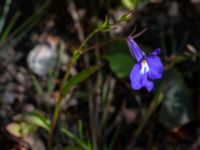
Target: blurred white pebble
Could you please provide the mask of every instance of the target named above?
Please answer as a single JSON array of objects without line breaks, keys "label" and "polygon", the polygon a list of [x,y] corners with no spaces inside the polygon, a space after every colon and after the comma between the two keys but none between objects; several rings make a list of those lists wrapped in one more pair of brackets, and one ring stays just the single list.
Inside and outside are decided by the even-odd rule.
[{"label": "blurred white pebble", "polygon": [[56,45],[52,44],[51,45],[45,44],[38,44],[32,49],[28,55],[27,60],[28,66],[31,71],[39,76],[45,76],[48,72],[49,70],[53,69],[56,64],[57,56],[58,56],[56,48]]}]

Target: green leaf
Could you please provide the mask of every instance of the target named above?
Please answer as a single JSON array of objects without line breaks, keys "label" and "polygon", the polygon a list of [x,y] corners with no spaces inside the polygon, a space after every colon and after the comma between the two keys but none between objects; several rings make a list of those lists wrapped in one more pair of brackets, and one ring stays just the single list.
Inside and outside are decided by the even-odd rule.
[{"label": "green leaf", "polygon": [[101,24],[98,26],[98,30],[101,31],[107,30],[111,28],[110,27],[109,21],[107,16],[106,15],[105,21]]},{"label": "green leaf", "polygon": [[133,66],[133,60],[131,56],[132,55],[130,55],[126,53],[120,52],[116,52],[112,54],[107,54],[104,56],[105,58],[108,62],[111,69],[117,76],[117,77],[122,78],[124,78],[128,76]]},{"label": "green leaf", "polygon": [[83,148],[81,149],[88,150],[89,149],[88,145],[86,145],[84,141],[82,140],[84,139],[81,139],[77,136],[75,135],[67,129],[66,128],[62,128],[60,129],[62,133],[63,133],[68,137],[72,139],[78,144],[81,145],[79,146]]},{"label": "green leaf", "polygon": [[25,122],[21,121],[23,122],[15,122],[9,123],[6,127],[6,131],[7,129],[8,133],[15,137],[19,138],[23,138],[29,135],[35,131],[37,127],[29,123]]},{"label": "green leaf", "polygon": [[62,97],[63,97],[67,94],[70,89],[79,83],[85,80],[92,74],[96,72],[100,67],[99,65],[91,67],[90,67],[83,70],[79,73],[76,75],[72,77],[67,81],[65,83],[61,92]]},{"label": "green leaf", "polygon": [[76,136],[71,132],[67,129],[65,128],[61,128],[61,132],[62,132],[67,136],[72,139],[76,139]]},{"label": "green leaf", "polygon": [[139,0],[122,0],[122,4],[129,9],[135,9],[137,7],[138,1]]},{"label": "green leaf", "polygon": [[23,119],[27,122],[32,124],[43,128],[47,130],[48,132],[50,129],[50,120],[44,116],[41,112],[37,111],[35,111],[24,115],[21,115],[24,117],[21,119]]},{"label": "green leaf", "polygon": [[125,14],[121,16],[119,20],[123,22],[124,20],[126,22],[130,20],[130,18],[131,20],[133,16],[132,16],[130,12],[126,13]]},{"label": "green leaf", "polygon": [[193,107],[194,105],[191,97],[190,96],[188,91],[183,81],[181,74],[178,72],[173,70],[169,70],[165,75],[164,84],[166,88],[165,94],[161,108],[159,119],[160,121],[166,128],[171,129],[175,127],[183,125],[189,122],[194,118],[194,114]]}]

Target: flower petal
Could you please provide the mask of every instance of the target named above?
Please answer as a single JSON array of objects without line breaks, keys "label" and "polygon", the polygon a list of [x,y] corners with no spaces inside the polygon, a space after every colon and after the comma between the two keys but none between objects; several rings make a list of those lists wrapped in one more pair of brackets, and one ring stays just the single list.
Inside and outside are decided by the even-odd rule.
[{"label": "flower petal", "polygon": [[149,81],[148,78],[147,73],[145,73],[142,80],[142,87],[145,87],[148,91],[149,92],[152,90],[154,85],[153,86],[153,82]]},{"label": "flower petal", "polygon": [[162,49],[158,48],[153,51],[154,52],[149,53],[149,55],[147,56],[156,55],[160,54],[161,50]]},{"label": "flower petal", "polygon": [[133,37],[129,36],[128,39],[128,45],[131,51],[131,52],[135,57],[138,62],[142,59],[144,55],[142,51],[134,40]]},{"label": "flower petal", "polygon": [[155,55],[150,55],[152,56],[147,56],[146,59],[148,63],[150,70],[148,73],[148,76],[149,78],[155,80],[153,79],[158,79],[162,78],[163,70],[164,68],[159,57]]},{"label": "flower petal", "polygon": [[144,75],[140,74],[141,66],[141,64],[139,63],[137,64],[135,64],[131,71],[130,75],[131,85],[132,88],[137,90],[141,88],[142,88],[142,76]]}]

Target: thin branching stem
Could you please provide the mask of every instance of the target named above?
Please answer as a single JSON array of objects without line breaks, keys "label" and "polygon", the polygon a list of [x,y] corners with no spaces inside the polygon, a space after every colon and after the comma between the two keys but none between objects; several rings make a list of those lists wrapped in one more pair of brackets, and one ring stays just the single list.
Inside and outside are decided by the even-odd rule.
[{"label": "thin branching stem", "polygon": [[73,55],[69,62],[64,76],[62,80],[61,85],[59,90],[59,94],[58,99],[56,103],[55,109],[53,115],[52,123],[51,124],[51,128],[49,132],[48,141],[48,146],[49,150],[52,150],[52,139],[53,133],[57,123],[59,117],[60,109],[60,105],[62,101],[63,98],[62,91],[65,83],[68,79],[70,75],[71,70],[74,65],[76,61],[79,57],[82,52],[83,48],[92,36],[94,36],[98,31],[96,28],[83,42],[78,49],[74,51]]},{"label": "thin branching stem", "polygon": [[[82,43],[79,47],[79,48],[74,51],[73,55],[70,60],[67,67],[65,74],[63,78],[60,86],[58,99],[56,103],[52,121],[51,126],[49,133],[48,140],[48,146],[49,150],[52,150],[52,138],[54,130],[58,121],[60,110],[60,105],[62,101],[63,97],[62,90],[63,92],[63,88],[68,79],[70,75],[71,70],[74,65],[76,62],[76,61],[82,53],[90,49],[92,49],[95,47],[91,47],[87,49],[83,49],[86,44],[97,32],[101,31],[101,29],[97,28],[92,32],[92,33],[88,35],[88,36]],[[119,40],[119,38],[117,38],[103,43],[98,46],[100,46],[105,45],[115,40]],[[140,35],[146,31],[146,29],[141,32],[135,35],[134,37],[136,37]],[[126,38],[120,38],[121,40]]]}]

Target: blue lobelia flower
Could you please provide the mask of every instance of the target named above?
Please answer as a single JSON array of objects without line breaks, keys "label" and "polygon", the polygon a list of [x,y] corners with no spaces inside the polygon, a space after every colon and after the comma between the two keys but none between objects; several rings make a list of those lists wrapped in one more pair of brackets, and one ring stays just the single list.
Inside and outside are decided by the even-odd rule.
[{"label": "blue lobelia flower", "polygon": [[155,49],[155,50],[147,55],[140,49],[134,40],[133,37],[129,36],[128,39],[128,45],[131,51],[133,56],[136,58],[137,62],[132,69],[130,74],[131,86],[133,89],[137,90],[143,88],[141,87],[145,87],[148,91],[149,92],[152,90],[154,85],[153,84],[152,80],[158,79],[162,78],[163,70],[163,66],[159,57],[157,56],[160,52],[161,51],[160,48]]}]

